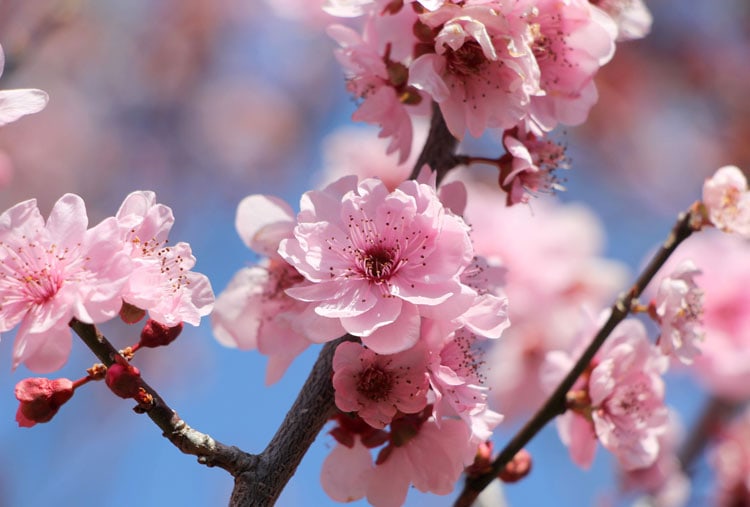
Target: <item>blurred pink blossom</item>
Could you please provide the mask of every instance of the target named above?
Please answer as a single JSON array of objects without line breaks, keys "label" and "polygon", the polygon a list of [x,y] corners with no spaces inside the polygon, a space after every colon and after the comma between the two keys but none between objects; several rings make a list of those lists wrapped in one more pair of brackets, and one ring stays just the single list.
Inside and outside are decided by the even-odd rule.
[{"label": "blurred pink blossom", "polygon": [[[13,90],[0,90],[0,126],[13,122],[26,115],[35,113],[41,111],[47,104],[49,98],[46,92],[38,89],[15,89]],[[5,57],[1,46],[0,49],[0,76],[5,64]]]},{"label": "blurred pink blossom", "polygon": [[740,169],[735,166],[724,166],[717,170],[715,174],[706,180],[703,187],[703,202],[708,210],[709,218],[713,225],[725,232],[738,234],[750,239],[750,192],[746,178]]}]

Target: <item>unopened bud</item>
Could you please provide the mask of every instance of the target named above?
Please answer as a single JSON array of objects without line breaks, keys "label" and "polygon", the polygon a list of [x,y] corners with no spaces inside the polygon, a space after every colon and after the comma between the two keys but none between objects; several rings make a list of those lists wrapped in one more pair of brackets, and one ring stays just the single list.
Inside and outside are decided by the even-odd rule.
[{"label": "unopened bud", "polygon": [[509,483],[513,483],[518,481],[528,475],[532,467],[532,458],[529,452],[524,449],[521,449],[498,475],[498,478],[504,482]]},{"label": "unopened bud", "polygon": [[119,315],[122,321],[128,324],[134,324],[140,321],[145,315],[146,311],[137,307],[126,302],[124,302],[120,310]]},{"label": "unopened bud", "polygon": [[31,427],[38,423],[47,422],[52,419],[62,405],[70,399],[74,392],[74,386],[72,381],[64,378],[52,380],[45,378],[27,378],[18,383],[15,388],[15,396],[20,402],[15,419],[21,427]]},{"label": "unopened bud", "polygon": [[141,333],[140,346],[149,347],[156,347],[168,345],[178,337],[183,328],[183,324],[181,323],[176,326],[169,327],[150,318],[145,325]]},{"label": "unopened bud", "polygon": [[105,380],[108,387],[118,396],[124,398],[132,398],[138,395],[140,384],[140,371],[135,367],[129,364],[125,365],[119,363],[115,363],[108,368]]}]

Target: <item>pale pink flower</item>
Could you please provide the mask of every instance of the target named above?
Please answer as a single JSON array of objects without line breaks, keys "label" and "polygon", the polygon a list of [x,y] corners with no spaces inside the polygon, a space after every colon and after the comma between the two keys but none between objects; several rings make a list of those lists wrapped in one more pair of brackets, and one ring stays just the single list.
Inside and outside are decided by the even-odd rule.
[{"label": "pale pink flower", "polygon": [[531,130],[542,129],[535,133],[552,130],[559,122],[568,125],[577,125],[584,122],[590,109],[597,100],[598,95],[593,79],[599,68],[610,60],[614,52],[617,28],[611,18],[585,0],[524,0],[515,6],[516,12],[522,15],[531,28],[533,40],[530,44],[540,70],[540,86],[544,93],[532,95],[528,114]]},{"label": "pale pink flower", "polygon": [[701,353],[698,344],[704,340],[704,333],[701,323],[703,300],[703,291],[695,284],[694,277],[702,272],[690,261],[683,261],[672,274],[661,281],[653,305],[661,327],[661,334],[658,340],[659,349],[666,355],[674,357],[686,364],[692,363],[694,357]]},{"label": "pale pink flower", "polygon": [[[644,326],[638,320],[628,319],[618,325],[595,357],[589,371],[579,379],[569,395],[570,409],[557,420],[562,441],[569,447],[573,461],[583,467],[588,467],[593,458],[596,439],[615,455],[624,469],[642,468],[653,464],[659,453],[659,436],[667,430],[668,413],[664,403],[664,384],[661,376],[667,368],[667,360],[652,347],[648,340]],[[570,368],[580,352],[566,358],[565,353],[557,352],[548,354],[547,382],[554,388],[553,376],[559,380]]]},{"label": "pale pink flower", "polygon": [[466,130],[473,136],[478,137],[488,128],[511,128],[525,116],[531,95],[539,92],[539,68],[528,45],[530,34],[527,23],[511,21],[495,3],[461,6],[447,2],[440,9],[420,15],[420,20],[430,28],[439,30],[434,43],[434,52],[424,54],[415,59],[409,69],[409,83],[430,95],[439,105],[449,130],[457,139],[462,139]]},{"label": "pale pink flower", "polygon": [[645,37],[650,31],[653,19],[650,12],[642,0],[590,0],[592,4],[605,12],[612,17],[617,26],[618,32],[617,41],[623,41],[637,39]]},{"label": "pale pink flower", "polygon": [[472,463],[477,450],[477,444],[471,441],[468,427],[460,420],[450,419],[437,423],[434,418],[425,418],[423,413],[401,418],[391,432],[389,444],[380,451],[374,465],[368,447],[363,444],[363,436],[354,435],[352,445],[338,444],[324,462],[321,477],[324,489],[331,498],[340,501],[353,501],[366,496],[369,503],[377,507],[396,507],[404,504],[410,485],[423,492],[446,495],[452,492],[464,468]]},{"label": "pale pink flower", "polygon": [[488,440],[496,426],[503,421],[502,415],[490,409],[487,403],[488,388],[484,385],[487,381],[481,371],[483,364],[482,353],[473,345],[477,338],[465,329],[460,329],[442,339],[438,326],[423,325],[424,341],[429,344],[431,351],[429,370],[429,376],[435,399],[434,404],[434,414],[438,425],[446,418],[460,416],[471,430],[471,439],[478,444]]},{"label": "pale pink flower", "polygon": [[[46,92],[38,89],[16,89],[12,90],[0,90],[0,126],[13,122],[26,115],[38,112],[45,108],[48,102],[49,98]],[[5,59],[4,52],[0,46],[0,76],[4,67]]]},{"label": "pale pink flower", "polygon": [[410,414],[421,411],[427,404],[428,379],[427,374],[427,355],[423,347],[415,347],[393,355],[379,355],[357,343],[345,342],[337,346],[333,360],[333,384],[335,391],[335,401],[338,408],[344,412],[354,412],[373,428],[384,428],[398,412]]},{"label": "pale pink flower", "polygon": [[241,269],[233,278],[217,299],[211,319],[216,339],[225,346],[243,349],[256,349],[269,358],[265,382],[271,384],[279,380],[293,360],[298,355],[313,341],[324,341],[333,339],[346,333],[337,321],[318,316],[313,310],[313,305],[293,299],[286,294],[285,290],[303,282],[303,276],[280,257],[276,251],[281,240],[292,235],[294,224],[294,216],[288,204],[278,198],[259,195],[245,197],[238,207],[236,218],[236,227],[240,236],[248,247],[271,258],[262,265]]},{"label": "pale pink flower", "polygon": [[746,238],[750,238],[750,194],[746,177],[737,166],[725,166],[718,169],[716,173],[705,181],[703,188],[703,202],[707,209],[712,224],[725,232],[738,234]]},{"label": "pale pink flower", "polygon": [[748,265],[750,246],[746,240],[738,236],[725,234],[715,230],[705,230],[687,240],[678,250],[662,272],[666,274],[673,270],[686,259],[690,259],[702,268],[700,281],[704,296],[702,321],[705,334],[705,344],[689,371],[695,374],[711,393],[733,400],[747,400],[750,396],[750,314],[747,310],[750,306],[750,271]]},{"label": "pale pink flower", "polygon": [[550,140],[538,137],[531,133],[523,134],[523,129],[514,129],[505,133],[503,137],[503,143],[511,160],[501,168],[499,185],[507,192],[507,205],[528,202],[529,196],[539,192],[552,192],[564,189],[553,174],[555,170],[568,167],[564,147]]},{"label": "pale pink flower", "polygon": [[134,267],[123,295],[125,301],[137,307],[148,311],[151,318],[167,326],[174,326],[184,322],[198,326],[200,318],[210,313],[214,303],[214,296],[207,276],[190,271],[196,262],[188,243],[180,242],[173,246],[166,246],[168,233],[174,221],[171,209],[161,204],[157,204],[155,194],[147,191],[136,191],[127,196],[117,213],[116,218],[120,225],[126,253],[132,258]]},{"label": "pale pink flower", "polygon": [[367,347],[380,354],[392,354],[412,347],[419,340],[421,316],[449,321],[457,318],[469,309],[478,294],[460,281],[461,274],[470,264],[474,256],[467,225],[462,219],[446,211],[432,187],[412,181],[404,182],[392,193],[378,180],[368,179],[356,184],[356,176],[339,179],[321,191],[310,191],[303,195],[294,238],[282,240],[278,252],[311,283],[286,290],[290,296],[303,301],[315,302],[318,315],[339,320],[347,332],[360,337]]},{"label": "pale pink flower", "polygon": [[33,199],[18,204],[0,215],[0,332],[8,331],[20,322],[13,350],[13,369],[23,362],[31,371],[48,372],[60,368],[67,360],[72,342],[68,324],[73,317],[87,323],[101,323],[116,316],[122,304],[121,294],[132,267],[129,257],[125,254],[116,218],[109,218],[87,231],[88,220],[83,200],[78,195],[66,194],[57,201],[45,223]]},{"label": "pale pink flower", "polygon": [[407,67],[408,61],[402,62],[399,57],[407,58],[415,41],[410,29],[393,32],[409,36],[404,41],[385,39],[379,34],[380,24],[388,22],[397,27],[408,26],[414,22],[416,15],[410,8],[402,8],[397,15],[389,15],[384,19],[371,18],[362,36],[350,28],[340,25],[329,26],[327,33],[342,47],[336,51],[336,56],[343,67],[347,78],[347,88],[357,98],[362,100],[359,107],[352,116],[353,120],[380,125],[381,129],[379,137],[392,138],[385,153],[399,152],[399,163],[403,163],[408,157],[411,149],[413,132],[410,112],[417,113],[423,110],[416,107],[422,100],[420,93],[407,83],[408,73]]}]

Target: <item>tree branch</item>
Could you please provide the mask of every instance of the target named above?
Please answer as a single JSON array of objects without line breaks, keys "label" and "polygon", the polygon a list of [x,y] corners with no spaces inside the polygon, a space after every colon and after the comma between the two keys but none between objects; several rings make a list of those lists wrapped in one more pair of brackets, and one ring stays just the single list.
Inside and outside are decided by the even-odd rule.
[{"label": "tree branch", "polygon": [[610,317],[574,366],[553,393],[534,415],[508,443],[493,462],[490,470],[482,475],[467,478],[464,488],[454,504],[455,507],[469,507],[484,488],[492,482],[511,459],[549,422],[566,411],[566,394],[589,365],[594,356],[611,332],[628,314],[633,303],[641,294],[651,280],[679,245],[695,231],[699,229],[702,218],[694,205],[685,213],[681,214],[667,239],[643,271],[629,291],[620,295],[612,307]]},{"label": "tree branch", "polygon": [[[211,437],[192,428],[171,409],[156,391],[152,388],[141,378],[140,386],[150,398],[150,402],[141,402],[133,409],[139,413],[145,413],[162,431],[164,436],[183,453],[198,456],[198,462],[210,467],[219,467],[234,475],[250,467],[258,458],[233,446],[228,446],[217,441]],[[69,324],[82,340],[103,363],[108,367],[114,363],[116,357],[121,355],[94,325],[85,323],[73,318]]]},{"label": "tree branch", "polygon": [[422,151],[410,175],[410,179],[416,179],[424,164],[428,164],[432,170],[436,172],[438,186],[447,172],[461,163],[459,159],[455,154],[458,141],[449,131],[438,105],[433,101],[431,124],[428,136]]}]

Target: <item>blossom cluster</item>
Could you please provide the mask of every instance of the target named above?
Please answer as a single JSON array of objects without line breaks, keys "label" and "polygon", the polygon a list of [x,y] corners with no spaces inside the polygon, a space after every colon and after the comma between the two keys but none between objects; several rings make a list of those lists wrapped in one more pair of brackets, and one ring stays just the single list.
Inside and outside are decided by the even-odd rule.
[{"label": "blossom cluster", "polygon": [[[333,381],[338,424],[332,433],[340,444],[324,464],[323,485],[334,499],[367,497],[376,504],[400,504],[411,484],[424,491],[447,494],[465,466],[471,464],[478,445],[486,440],[502,417],[488,408],[476,340],[499,337],[508,324],[507,301],[501,290],[505,270],[476,255],[470,237],[470,229],[461,216],[465,194],[460,184],[446,185],[438,192],[432,182],[405,181],[390,191],[382,181],[347,176],[324,188],[304,193],[296,218],[284,201],[268,196],[250,195],[239,205],[236,226],[247,246],[268,257],[263,264],[241,270],[217,300],[213,318],[215,335],[224,344],[256,349],[269,356],[267,382],[276,382],[297,354],[311,343],[324,343],[345,335],[351,339],[338,345],[333,358]],[[409,464],[435,454],[437,465],[427,470]],[[343,481],[335,470],[360,470],[359,480]],[[388,481],[390,499],[377,499],[386,492],[381,481]],[[370,449],[382,447],[373,463]]]},{"label": "blossom cluster", "polygon": [[90,229],[84,202],[78,195],[66,194],[57,201],[45,222],[34,199],[19,203],[0,215],[0,332],[7,332],[19,324],[13,351],[13,368],[23,363],[35,372],[49,372],[60,368],[67,360],[72,344],[69,322],[74,318],[85,323],[101,323],[116,317],[125,303],[149,312],[152,319],[166,326],[177,326],[184,322],[195,325],[212,310],[214,297],[207,276],[190,271],[196,262],[189,245],[181,242],[173,246],[167,246],[167,236],[174,221],[171,209],[157,202],[153,192],[137,191],[127,197],[114,217],[109,217]]},{"label": "blossom cluster", "polygon": [[364,0],[360,1],[328,0],[325,10],[335,16],[364,18],[361,31],[337,23],[329,27],[328,33],[341,47],[336,53],[347,75],[348,90],[361,102],[352,119],[380,125],[380,136],[392,138],[387,151],[399,153],[402,161],[408,157],[412,142],[412,118],[430,112],[429,103],[436,102],[451,134],[459,140],[467,133],[478,138],[488,129],[500,129],[511,168],[501,171],[499,185],[508,192],[510,205],[527,200],[526,191],[553,190],[560,188],[550,171],[565,160],[544,136],[558,125],[580,125],[599,96],[593,79],[599,69],[612,58],[617,41],[640,38],[649,31],[652,17],[641,1],[537,0],[508,1],[504,0]]}]

